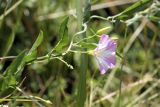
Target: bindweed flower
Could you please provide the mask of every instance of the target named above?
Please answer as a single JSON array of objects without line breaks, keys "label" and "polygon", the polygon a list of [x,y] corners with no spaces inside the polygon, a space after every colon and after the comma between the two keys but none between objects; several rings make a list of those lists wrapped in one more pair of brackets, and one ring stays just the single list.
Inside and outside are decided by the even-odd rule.
[{"label": "bindweed flower", "polygon": [[116,61],[116,49],[117,45],[116,41],[115,41],[112,39],[108,37],[110,36],[103,34],[101,37],[97,47],[94,51],[94,55],[96,58],[97,62],[98,62],[101,74],[107,73],[106,72],[107,70],[115,67]]}]

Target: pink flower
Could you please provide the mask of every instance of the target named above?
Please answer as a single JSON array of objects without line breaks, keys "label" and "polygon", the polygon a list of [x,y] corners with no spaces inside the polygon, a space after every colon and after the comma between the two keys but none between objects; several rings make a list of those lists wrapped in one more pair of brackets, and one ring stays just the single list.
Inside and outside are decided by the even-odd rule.
[{"label": "pink flower", "polygon": [[117,45],[116,41],[115,41],[112,39],[108,37],[108,35],[103,34],[101,37],[97,47],[94,51],[94,55],[96,58],[97,62],[98,62],[101,73],[102,74],[104,74],[107,70],[115,67],[116,61],[116,49]]}]

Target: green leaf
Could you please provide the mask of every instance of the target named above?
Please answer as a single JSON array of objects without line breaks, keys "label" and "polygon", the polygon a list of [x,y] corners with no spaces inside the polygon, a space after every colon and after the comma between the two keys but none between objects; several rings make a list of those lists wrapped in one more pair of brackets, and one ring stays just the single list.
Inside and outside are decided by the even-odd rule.
[{"label": "green leaf", "polygon": [[94,43],[89,43],[85,42],[81,42],[79,43],[80,47],[85,48],[88,50],[92,50],[96,48],[98,46]]},{"label": "green leaf", "polygon": [[91,12],[91,4],[90,0],[86,0],[86,1],[85,5],[86,3],[84,11],[84,15],[83,20],[84,18],[84,23],[88,21],[91,15],[90,10]]},{"label": "green leaf", "polygon": [[4,46],[1,51],[2,52],[2,56],[6,56],[10,50],[13,44],[15,38],[15,34],[17,30],[18,26],[19,28],[19,23],[18,22],[12,27],[12,31],[8,38],[5,40],[7,40],[4,45]]},{"label": "green leaf", "polygon": [[60,27],[59,33],[60,31],[60,37],[59,41],[53,50],[54,50],[58,53],[60,53],[62,50],[64,46],[65,48],[66,44],[67,46],[69,42],[68,29],[67,25],[69,18],[70,17],[66,17],[62,23]]},{"label": "green leaf", "polygon": [[3,50],[2,49],[2,54],[3,56],[7,55],[7,54],[11,48],[13,44],[15,37],[15,32],[13,30],[12,32],[8,39],[7,40],[5,46],[4,44],[4,48],[2,48]]},{"label": "green leaf", "polygon": [[17,80],[19,77],[21,73],[21,72],[23,69],[25,65],[25,61],[24,60],[26,52],[27,51],[24,51],[22,52],[18,55],[16,59],[14,59],[12,63],[10,65],[6,70],[4,73],[2,78],[0,78],[0,90],[2,91],[8,88],[10,87],[8,86],[15,86],[17,84]]},{"label": "green leaf", "polygon": [[25,61],[28,62],[35,60],[37,57],[37,50],[38,46],[42,43],[44,36],[43,38],[43,33],[41,30],[40,32],[37,39],[36,40],[32,47],[29,51],[26,57],[25,56]]},{"label": "green leaf", "polygon": [[149,16],[148,19],[155,22],[160,22],[160,17],[154,16]]},{"label": "green leaf", "polygon": [[[13,26],[11,34],[10,34],[8,38],[7,36],[5,43],[3,44],[3,48],[1,49],[0,54],[2,56],[6,56],[10,50],[14,42],[15,38],[15,33],[17,29],[18,25],[18,23],[17,23]],[[0,61],[0,69],[1,71],[4,65],[4,62],[6,61]]]},{"label": "green leaf", "polygon": [[17,68],[21,66],[23,61],[24,61],[23,58],[25,57],[26,51],[24,51],[22,52],[18,55],[16,59],[14,59],[12,63],[10,65],[6,70],[4,73],[4,76],[13,75],[21,69],[23,68]]},{"label": "green leaf", "polygon": [[40,31],[40,32],[37,39],[36,40],[29,52],[30,53],[31,53],[38,48],[38,47],[42,42],[44,37],[43,36],[43,31]]},{"label": "green leaf", "polygon": [[139,11],[141,11],[145,9],[147,6],[148,8],[148,4],[149,5],[154,1],[152,0],[141,0],[137,2],[132,5],[123,11],[119,14],[118,14],[116,18],[121,19],[123,19],[130,16]]},{"label": "green leaf", "polygon": [[[4,43],[4,47],[2,49],[0,53],[2,56],[6,56],[10,50],[13,44],[15,37],[15,31],[14,29],[9,37],[8,37],[6,42]],[[1,71],[4,65],[4,62],[6,61],[0,61],[0,69]],[[1,54],[1,52],[2,52],[2,53]]]},{"label": "green leaf", "polygon": [[33,50],[30,54],[29,52],[25,58],[26,63],[28,63],[36,59],[37,57],[37,50]]}]

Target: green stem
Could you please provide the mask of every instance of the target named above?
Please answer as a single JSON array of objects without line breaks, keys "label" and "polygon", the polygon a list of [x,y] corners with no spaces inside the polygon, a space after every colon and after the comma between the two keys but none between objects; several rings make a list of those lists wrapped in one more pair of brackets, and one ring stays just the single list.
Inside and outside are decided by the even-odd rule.
[{"label": "green stem", "polygon": [[[121,80],[122,76],[123,66],[124,66],[126,55],[127,54],[123,53],[122,62],[121,61],[122,65],[121,63],[120,75],[120,79],[119,92],[119,96],[118,107],[121,107],[122,93],[122,78]],[[126,42],[126,38],[128,30],[128,26],[126,26],[124,38]]]},{"label": "green stem", "polygon": [[[78,86],[77,101],[77,107],[84,107],[84,106],[86,99],[86,75],[88,63],[88,58],[86,54],[85,53],[81,53],[81,62],[79,76]],[[78,25],[78,30],[81,31],[83,27],[82,28],[83,21],[83,17],[84,15],[82,9],[83,11],[83,5],[82,0],[76,0],[76,9],[77,17],[78,23],[77,21]],[[81,37],[83,38],[81,39],[86,38],[86,33],[84,33],[79,36]],[[84,51],[86,51],[86,49],[81,50]]]}]

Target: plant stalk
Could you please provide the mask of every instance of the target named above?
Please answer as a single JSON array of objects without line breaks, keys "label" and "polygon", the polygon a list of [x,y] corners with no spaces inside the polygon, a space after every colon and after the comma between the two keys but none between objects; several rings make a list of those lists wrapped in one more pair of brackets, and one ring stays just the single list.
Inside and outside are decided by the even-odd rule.
[{"label": "plant stalk", "polygon": [[[78,86],[77,101],[77,106],[75,107],[84,107],[86,99],[86,74],[88,66],[88,58],[87,54],[83,53],[81,53],[81,62],[80,67],[79,71],[80,69],[79,75]],[[83,2],[80,0],[76,0],[76,7],[77,19],[78,31],[81,31],[83,28],[82,23],[83,25],[83,15],[84,17],[83,8]],[[84,34],[78,35],[82,38],[80,39],[86,38],[86,32],[82,33]],[[86,51],[86,49],[83,49],[83,51]]]}]

